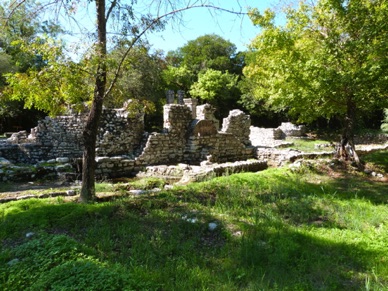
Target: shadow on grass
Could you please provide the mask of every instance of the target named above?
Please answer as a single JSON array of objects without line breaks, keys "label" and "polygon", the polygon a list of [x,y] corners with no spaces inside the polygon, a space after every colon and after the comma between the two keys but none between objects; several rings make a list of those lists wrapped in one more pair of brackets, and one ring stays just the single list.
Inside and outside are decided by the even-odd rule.
[{"label": "shadow on grass", "polygon": [[[271,211],[254,211],[250,214],[254,222],[241,224],[241,237],[230,231],[227,222],[212,214],[212,210],[201,207],[202,200],[196,200],[194,190],[182,197],[163,193],[153,196],[145,196],[132,199],[128,198],[105,203],[87,205],[71,203],[50,204],[49,200],[31,200],[10,203],[1,209],[0,233],[4,248],[14,248],[25,241],[24,237],[27,232],[61,234],[74,238],[77,243],[92,250],[91,254],[99,260],[107,263],[106,268],[113,264],[118,265],[129,279],[125,280],[130,288],[144,290],[196,290],[200,289],[235,290],[281,289],[286,288],[304,290],[335,289],[348,290],[361,288],[365,282],[365,275],[374,267],[372,263],[379,253],[370,250],[362,244],[341,242],[321,238],[299,230],[289,224],[282,217]],[[43,276],[56,266],[52,265],[47,269],[37,266],[37,274]],[[12,259],[11,252],[0,257],[3,264]],[[218,226],[213,232],[207,227],[209,222],[215,222]],[[225,199],[227,192],[213,199],[218,200]],[[303,211],[311,211],[307,207],[302,205],[299,209]],[[286,195],[293,195],[292,190]]]},{"label": "shadow on grass", "polygon": [[[251,227],[241,241],[240,257],[243,264],[254,273],[262,275],[269,287],[273,288],[278,287],[283,288],[292,286],[291,289],[306,290],[359,290],[364,288],[368,273],[376,266],[373,262],[377,261],[382,253],[375,251],[367,250],[362,243],[358,244],[341,242],[329,239],[324,239],[288,227],[283,224],[276,226],[268,221]],[[340,230],[335,234],[340,235]]]},{"label": "shadow on grass", "polygon": [[370,153],[363,156],[362,155],[362,159],[366,162],[372,163],[385,171],[385,173],[388,173],[388,151],[378,151],[376,152]]}]

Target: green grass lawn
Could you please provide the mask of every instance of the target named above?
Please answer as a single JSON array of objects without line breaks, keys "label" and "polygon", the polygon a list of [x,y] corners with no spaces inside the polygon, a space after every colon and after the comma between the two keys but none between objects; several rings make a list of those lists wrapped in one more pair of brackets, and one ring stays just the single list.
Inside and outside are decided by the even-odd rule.
[{"label": "green grass lawn", "polygon": [[[123,186],[100,185],[99,191],[120,193],[114,200],[86,205],[68,201],[63,198],[36,199],[0,204],[0,237],[2,241],[0,257],[0,290],[388,290],[388,194],[386,181],[371,178],[365,174],[330,168],[328,160],[327,166],[271,169],[256,173],[236,174],[153,194],[138,196],[122,195],[127,188]],[[369,163],[379,164],[387,158],[388,151],[379,156],[369,157]],[[214,230],[209,230],[209,222],[217,225]]]},{"label": "green grass lawn", "polygon": [[332,142],[325,140],[318,139],[296,138],[294,138],[290,137],[285,140],[293,144],[287,147],[289,148],[305,152],[310,152],[329,151],[333,151],[334,149]]}]

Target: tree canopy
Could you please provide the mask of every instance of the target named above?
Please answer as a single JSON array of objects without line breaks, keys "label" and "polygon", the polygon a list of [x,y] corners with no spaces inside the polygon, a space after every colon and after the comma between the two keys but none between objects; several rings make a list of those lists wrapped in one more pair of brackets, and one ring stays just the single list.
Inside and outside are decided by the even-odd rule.
[{"label": "tree canopy", "polygon": [[[236,91],[238,91],[237,84],[238,80],[238,76],[227,72],[224,73],[218,70],[208,69],[208,70],[201,72],[198,77],[198,81],[191,86],[190,93],[191,97],[198,97],[203,100],[209,103],[215,105],[219,109],[224,105],[229,103],[233,97],[236,97]],[[227,111],[230,109],[228,105],[226,109]],[[226,110],[219,110],[223,113]]]},{"label": "tree canopy", "polygon": [[217,70],[224,72],[228,71],[232,73],[238,73],[239,67],[241,68],[243,61],[242,55],[237,53],[235,44],[215,34],[208,34],[187,42],[184,46],[177,49],[177,50],[168,52],[166,59],[168,64],[176,67],[181,66],[187,67],[190,71],[196,75],[200,72],[209,69]]},{"label": "tree canopy", "polygon": [[290,114],[297,117],[300,122],[310,122],[322,116],[327,118],[340,117],[343,122],[343,143],[352,142],[357,117],[367,114],[373,109],[388,105],[388,77],[387,72],[388,64],[388,2],[384,0],[371,1],[367,0],[321,0],[312,3],[305,1],[296,8],[287,8],[286,13],[286,25],[274,25],[274,12],[268,11],[261,15],[256,9],[251,11],[251,20],[264,29],[252,42],[244,73],[250,85],[246,87],[246,95],[264,101],[272,108],[279,111],[286,110]]},{"label": "tree canopy", "polygon": [[242,69],[244,65],[244,53],[236,53],[236,46],[231,42],[215,34],[208,34],[187,42],[187,44],[177,50],[168,52],[166,59],[168,66],[163,72],[164,79],[169,89],[178,89],[186,91],[191,97],[198,97],[202,100],[211,103],[217,107],[216,117],[221,117],[231,108],[239,107],[237,103],[240,96],[240,92],[237,86],[237,83],[242,74]]}]

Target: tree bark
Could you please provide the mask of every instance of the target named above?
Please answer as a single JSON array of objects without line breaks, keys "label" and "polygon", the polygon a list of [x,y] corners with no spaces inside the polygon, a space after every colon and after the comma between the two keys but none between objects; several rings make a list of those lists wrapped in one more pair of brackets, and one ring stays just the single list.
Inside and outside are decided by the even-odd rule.
[{"label": "tree bark", "polygon": [[340,144],[337,151],[337,156],[342,159],[355,162],[358,168],[362,168],[362,164],[359,158],[355,148],[354,139],[355,124],[356,116],[356,105],[355,105],[352,97],[351,96],[347,98],[347,110],[344,121],[344,125]]},{"label": "tree bark", "polygon": [[95,79],[94,97],[92,103],[92,104],[83,133],[84,144],[82,173],[82,184],[80,196],[80,202],[89,202],[95,199],[95,165],[96,167],[95,158],[96,154],[95,152],[97,135],[99,122],[101,117],[107,79],[107,70],[105,61],[107,52],[106,47],[106,29],[105,6],[105,0],[96,0],[97,21],[98,39],[97,47],[98,63]]}]

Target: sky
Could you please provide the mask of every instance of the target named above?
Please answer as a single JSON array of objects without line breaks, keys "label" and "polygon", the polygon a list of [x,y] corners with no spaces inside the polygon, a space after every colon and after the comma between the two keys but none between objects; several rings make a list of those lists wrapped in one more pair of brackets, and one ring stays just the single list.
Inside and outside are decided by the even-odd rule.
[{"label": "sky", "polygon": [[[160,49],[166,52],[183,46],[188,42],[206,34],[216,34],[236,45],[238,51],[244,51],[255,36],[259,33],[260,29],[254,26],[248,16],[239,16],[226,12],[216,12],[201,8],[197,8],[188,10],[183,13],[183,22],[180,26],[171,23],[167,25],[165,30],[157,33],[153,33],[148,36],[148,40],[154,49]],[[220,6],[224,7],[231,10],[238,11],[241,9],[246,12],[248,7],[256,7],[262,12],[267,8],[271,7],[271,3],[276,1],[264,0],[225,0],[220,2]]]},{"label": "sky", "polygon": [[[253,38],[260,32],[259,28],[254,26],[247,15],[239,16],[227,12],[223,12],[201,8],[193,8],[183,12],[181,21],[169,21],[164,30],[160,32],[154,32],[147,34],[147,38],[151,46],[151,50],[161,50],[166,53],[171,50],[175,50],[183,46],[188,42],[206,34],[216,34],[236,45],[237,51],[245,51]],[[273,8],[280,0],[213,0],[214,5],[233,11],[238,11],[247,12],[248,7],[258,8],[261,13],[267,8]],[[95,20],[94,7],[90,6],[84,7],[77,7],[78,11],[77,19],[82,19],[80,23],[69,26],[66,25],[69,30],[76,31],[80,25],[89,32],[95,33]],[[84,39],[84,48],[80,51],[87,51],[90,46],[90,40]],[[74,44],[80,45],[79,39],[74,38]],[[188,0],[195,4],[197,0]],[[150,9],[145,6],[140,9]],[[71,38],[67,37],[68,41],[71,42]],[[142,0],[137,2],[143,3]]]}]

